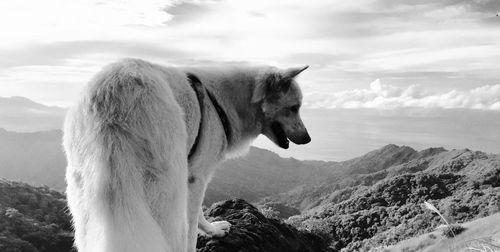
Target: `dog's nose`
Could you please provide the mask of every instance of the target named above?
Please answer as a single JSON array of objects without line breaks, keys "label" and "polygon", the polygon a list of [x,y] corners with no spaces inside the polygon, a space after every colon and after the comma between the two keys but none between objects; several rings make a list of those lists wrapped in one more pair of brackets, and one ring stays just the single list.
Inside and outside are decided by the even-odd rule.
[{"label": "dog's nose", "polygon": [[304,137],[303,143],[301,144],[306,144],[310,142],[311,140],[311,139],[310,135],[306,132],[305,136]]},{"label": "dog's nose", "polygon": [[290,140],[296,144],[302,145],[305,144],[309,143],[311,140],[311,138],[307,132],[306,132],[302,135],[300,135],[295,138],[290,138]]}]

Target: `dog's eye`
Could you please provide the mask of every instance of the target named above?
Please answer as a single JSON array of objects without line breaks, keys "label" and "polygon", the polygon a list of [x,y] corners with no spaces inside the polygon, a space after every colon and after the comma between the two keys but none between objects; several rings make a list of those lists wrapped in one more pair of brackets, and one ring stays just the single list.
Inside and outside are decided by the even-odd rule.
[{"label": "dog's eye", "polygon": [[293,105],[295,106],[291,106],[290,109],[292,112],[297,113],[299,111],[300,105]]}]

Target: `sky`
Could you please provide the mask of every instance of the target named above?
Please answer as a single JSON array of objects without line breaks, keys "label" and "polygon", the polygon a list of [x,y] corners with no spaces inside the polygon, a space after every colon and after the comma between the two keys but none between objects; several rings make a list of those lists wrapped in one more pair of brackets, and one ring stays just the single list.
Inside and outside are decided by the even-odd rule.
[{"label": "sky", "polygon": [[311,65],[300,77],[299,81],[304,93],[304,107],[312,109],[366,109],[404,111],[408,109],[463,109],[473,111],[500,112],[500,18],[495,15],[500,9],[500,0],[416,0],[412,1],[380,0],[300,0],[200,0],[196,1],[118,0],[1,0],[0,5],[0,97],[23,96],[44,104],[66,107],[72,104],[87,81],[105,65],[124,57],[136,57],[171,66],[200,65],[219,63],[244,63],[267,64],[283,67]]}]

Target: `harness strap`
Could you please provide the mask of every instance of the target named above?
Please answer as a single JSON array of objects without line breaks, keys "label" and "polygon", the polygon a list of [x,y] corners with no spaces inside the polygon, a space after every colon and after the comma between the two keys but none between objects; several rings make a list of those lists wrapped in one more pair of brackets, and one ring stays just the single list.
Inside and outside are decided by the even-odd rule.
[{"label": "harness strap", "polygon": [[214,107],[223,126],[226,139],[227,143],[229,144],[232,137],[232,134],[230,125],[229,120],[227,115],[220,105],[217,100],[211,92],[205,87],[204,87],[202,83],[197,76],[191,73],[187,73],[187,77],[190,84],[196,94],[200,108],[201,119],[200,120],[198,132],[194,142],[189,152],[188,157],[189,161],[196,151],[201,133],[203,120],[203,116],[205,112],[205,109],[203,105],[203,101],[205,96],[205,91],[209,98],[209,99]]},{"label": "harness strap", "polygon": [[211,92],[207,89],[205,87],[205,91],[207,92],[209,98],[214,106],[214,107],[223,126],[227,144],[230,144],[230,140],[232,139],[232,134],[230,125],[229,120],[227,115],[218,102]]},{"label": "harness strap", "polygon": [[197,135],[193,144],[190,149],[188,156],[188,161],[191,160],[192,155],[194,154],[197,148],[199,141],[203,124],[203,119],[204,111],[205,109],[203,105],[204,95],[203,89],[204,89],[200,80],[194,74],[188,73],[187,76],[190,85],[193,89],[196,94],[198,101],[200,109],[200,119],[198,131]]}]

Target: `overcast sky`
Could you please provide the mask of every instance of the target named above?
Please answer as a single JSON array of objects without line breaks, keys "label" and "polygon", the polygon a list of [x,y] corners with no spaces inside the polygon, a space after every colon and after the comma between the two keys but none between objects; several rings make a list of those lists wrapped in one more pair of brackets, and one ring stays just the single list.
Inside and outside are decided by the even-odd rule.
[{"label": "overcast sky", "polygon": [[87,80],[104,65],[122,57],[138,57],[165,64],[176,65],[204,64],[214,62],[244,62],[263,63],[286,67],[308,64],[312,67],[300,77],[305,96],[305,105],[309,107],[380,108],[416,107],[471,108],[500,111],[500,17],[494,16],[500,8],[500,2],[496,0],[425,0],[405,1],[383,0],[353,0],[349,1],[315,0],[252,1],[234,0],[169,1],[121,0],[94,1],[89,0],[1,0],[0,5],[0,96],[24,96],[45,104],[66,106],[72,103]]}]

